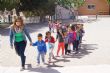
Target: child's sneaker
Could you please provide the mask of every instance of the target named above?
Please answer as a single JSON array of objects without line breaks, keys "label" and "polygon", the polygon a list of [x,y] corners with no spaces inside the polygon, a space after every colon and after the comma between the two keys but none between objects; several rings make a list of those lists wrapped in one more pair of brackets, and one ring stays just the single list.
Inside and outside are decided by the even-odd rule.
[{"label": "child's sneaker", "polygon": [[48,64],[44,62],[43,65],[47,65]]},{"label": "child's sneaker", "polygon": [[75,54],[78,54],[80,52],[76,51]]},{"label": "child's sneaker", "polygon": [[57,55],[56,57],[61,57]]},{"label": "child's sneaker", "polygon": [[56,58],[57,57],[53,57],[51,58],[55,60]]},{"label": "child's sneaker", "polygon": [[51,62],[52,61],[48,61],[49,65]]},{"label": "child's sneaker", "polygon": [[51,59],[50,61],[49,59],[48,63],[52,63]]},{"label": "child's sneaker", "polygon": [[60,56],[63,58],[65,58],[65,55]]}]

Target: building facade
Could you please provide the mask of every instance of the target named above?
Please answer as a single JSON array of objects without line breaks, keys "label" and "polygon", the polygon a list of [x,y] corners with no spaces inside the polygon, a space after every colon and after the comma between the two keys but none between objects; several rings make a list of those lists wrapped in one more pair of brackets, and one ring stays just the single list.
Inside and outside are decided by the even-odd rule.
[{"label": "building facade", "polygon": [[56,13],[55,11],[57,18],[58,19],[70,19],[72,15],[71,11],[65,8],[58,5],[57,5],[56,9]]},{"label": "building facade", "polygon": [[83,6],[82,6],[78,9],[78,13],[81,15],[97,15],[95,14],[104,15],[108,15],[109,13],[109,6],[107,0],[85,0],[85,2]]}]

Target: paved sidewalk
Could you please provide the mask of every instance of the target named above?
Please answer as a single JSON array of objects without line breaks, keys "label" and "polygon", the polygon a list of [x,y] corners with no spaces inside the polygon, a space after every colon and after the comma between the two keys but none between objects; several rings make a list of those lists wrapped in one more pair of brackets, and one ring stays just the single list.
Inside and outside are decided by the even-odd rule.
[{"label": "paved sidewalk", "polygon": [[19,67],[8,67],[2,68],[4,67],[0,68],[0,73],[110,73],[110,65],[102,65],[94,66],[90,65],[92,66],[73,66],[61,68],[50,68],[44,67],[30,68],[28,70],[22,71],[19,70]]},{"label": "paved sidewalk", "polygon": [[[9,29],[7,29],[0,31],[0,34],[2,34],[2,44],[0,50],[0,64],[1,68],[0,69],[0,73],[74,73],[72,72],[77,73],[110,73],[110,38],[110,22],[109,24],[110,17],[103,17],[105,18],[100,17],[98,20],[87,23],[85,23],[84,27],[86,32],[85,36],[84,36],[82,45],[80,51],[81,52],[77,55],[73,54],[73,55],[68,56],[67,55],[65,59],[61,58],[57,58],[59,59],[54,61],[54,66],[53,64],[49,65],[46,65],[39,67],[36,66],[36,55],[37,53],[35,48],[28,45],[30,44],[28,43],[25,53],[27,57],[26,63],[27,69],[26,71],[20,72],[20,59],[15,53],[14,49],[10,49],[9,42],[9,37],[8,35]],[[33,42],[38,38],[36,37],[39,32],[43,33],[43,36],[48,29],[47,25],[42,25],[44,24],[38,25],[32,24],[34,25],[28,25],[32,27],[28,27],[30,30],[30,32]],[[56,44],[54,54],[56,55],[57,46],[57,42]],[[46,59],[48,59],[48,55],[46,55]],[[54,35],[55,37],[55,34],[51,34]]]}]

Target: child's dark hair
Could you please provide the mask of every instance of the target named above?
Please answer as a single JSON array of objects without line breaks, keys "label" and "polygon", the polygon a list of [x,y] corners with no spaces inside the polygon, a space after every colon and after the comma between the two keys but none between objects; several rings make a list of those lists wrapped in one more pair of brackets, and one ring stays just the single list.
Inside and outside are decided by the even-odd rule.
[{"label": "child's dark hair", "polygon": [[38,35],[38,37],[42,37],[43,36],[40,32]]},{"label": "child's dark hair", "polygon": [[51,36],[51,32],[49,30],[48,32],[47,30],[46,35],[50,34]]},{"label": "child's dark hair", "polygon": [[47,30],[45,38],[47,38],[47,35],[50,34],[51,36],[51,33],[52,32],[48,31]]},{"label": "child's dark hair", "polygon": [[71,28],[74,32],[75,30],[75,28],[76,24],[75,24],[71,26]]}]

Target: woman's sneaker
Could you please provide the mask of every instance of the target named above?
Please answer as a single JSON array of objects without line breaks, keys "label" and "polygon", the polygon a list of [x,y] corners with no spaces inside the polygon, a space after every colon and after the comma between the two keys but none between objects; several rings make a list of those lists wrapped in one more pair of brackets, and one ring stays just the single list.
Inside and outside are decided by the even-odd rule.
[{"label": "woman's sneaker", "polygon": [[25,67],[23,66],[20,71],[24,71],[25,69]]}]

